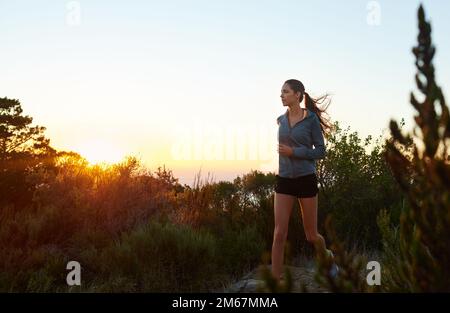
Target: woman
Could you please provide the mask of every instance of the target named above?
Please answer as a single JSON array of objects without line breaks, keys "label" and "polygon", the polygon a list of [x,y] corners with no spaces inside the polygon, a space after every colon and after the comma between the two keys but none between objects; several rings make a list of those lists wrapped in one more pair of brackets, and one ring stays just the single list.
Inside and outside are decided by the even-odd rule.
[{"label": "woman", "polygon": [[[315,160],[324,158],[326,154],[323,131],[331,128],[324,120],[322,116],[326,109],[322,110],[318,108],[317,104],[322,102],[328,98],[326,95],[316,99],[311,98],[300,81],[293,79],[285,81],[281,91],[281,101],[287,108],[286,113],[278,117],[277,121],[279,126],[278,135],[279,170],[276,179],[274,211],[275,224],[272,251],[272,274],[276,280],[280,280],[283,265],[284,247],[287,237],[289,220],[294,201],[297,197],[300,205],[306,238],[318,249],[325,249],[332,258],[332,251],[326,249],[325,239],[317,231],[318,192]],[[330,273],[334,277],[337,273],[338,267],[334,264]],[[301,108],[300,103],[304,100],[305,108]]]}]

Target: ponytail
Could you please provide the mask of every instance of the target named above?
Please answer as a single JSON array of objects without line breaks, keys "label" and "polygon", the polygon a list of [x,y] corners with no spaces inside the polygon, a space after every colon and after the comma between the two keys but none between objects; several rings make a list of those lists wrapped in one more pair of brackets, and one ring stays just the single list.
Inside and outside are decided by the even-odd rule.
[{"label": "ponytail", "polygon": [[[304,97],[305,107],[316,114],[319,119],[321,128],[323,133],[326,138],[328,138],[333,128],[331,124],[330,126],[329,119],[324,119],[324,113],[329,114],[326,111],[331,101],[328,94],[323,95],[318,98],[313,98],[304,90]],[[319,108],[316,104],[321,104],[325,102],[326,105],[325,108]]]}]

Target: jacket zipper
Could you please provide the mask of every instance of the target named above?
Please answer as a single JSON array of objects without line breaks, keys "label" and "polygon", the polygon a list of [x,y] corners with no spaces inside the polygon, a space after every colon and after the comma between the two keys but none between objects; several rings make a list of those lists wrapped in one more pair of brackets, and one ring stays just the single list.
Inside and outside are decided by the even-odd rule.
[{"label": "jacket zipper", "polygon": [[[287,113],[286,115],[287,121],[289,132],[289,139],[291,142],[291,132],[293,128],[294,128],[300,123],[304,120],[305,120],[307,116],[305,116],[298,122],[292,127],[291,128],[290,123]],[[294,169],[293,162],[291,157],[288,157],[291,165],[291,178],[295,177],[294,176]]]},{"label": "jacket zipper", "polygon": [[[293,173],[294,171],[292,158],[290,157],[288,157],[290,164],[291,168],[290,175],[291,173],[290,177],[293,178]],[[291,128],[290,123],[288,118],[287,124],[288,122],[289,132],[289,141],[291,141]]]}]

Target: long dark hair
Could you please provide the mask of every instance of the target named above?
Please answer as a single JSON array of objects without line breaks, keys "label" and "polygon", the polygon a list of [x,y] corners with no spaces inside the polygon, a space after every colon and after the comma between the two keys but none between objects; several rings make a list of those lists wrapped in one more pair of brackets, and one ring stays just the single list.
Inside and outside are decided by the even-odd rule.
[{"label": "long dark hair", "polygon": [[[317,98],[313,98],[305,91],[305,87],[301,81],[294,79],[290,79],[284,82],[289,85],[291,89],[295,92],[301,92],[300,103],[305,96],[305,107],[311,111],[317,114],[320,122],[321,128],[325,138],[328,138],[333,128],[329,121],[329,118],[325,119],[324,114],[329,115],[326,111],[331,101],[330,96],[327,94],[321,96]],[[318,107],[319,104],[322,107]]]}]

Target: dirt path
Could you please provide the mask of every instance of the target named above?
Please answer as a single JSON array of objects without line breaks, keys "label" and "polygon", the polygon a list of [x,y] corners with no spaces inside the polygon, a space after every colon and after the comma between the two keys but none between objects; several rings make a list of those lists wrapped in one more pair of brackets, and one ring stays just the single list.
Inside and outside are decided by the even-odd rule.
[{"label": "dirt path", "polygon": [[[313,260],[298,260],[291,265],[287,266],[291,272],[293,280],[293,288],[292,292],[297,293],[302,292],[302,284],[306,287],[307,292],[321,293],[329,291],[318,285],[314,279],[315,272]],[[253,293],[258,292],[257,290],[259,286],[264,286],[264,282],[260,276],[259,268],[255,268],[255,269],[246,274],[239,280],[225,287],[221,290],[215,292],[234,293]]]}]

